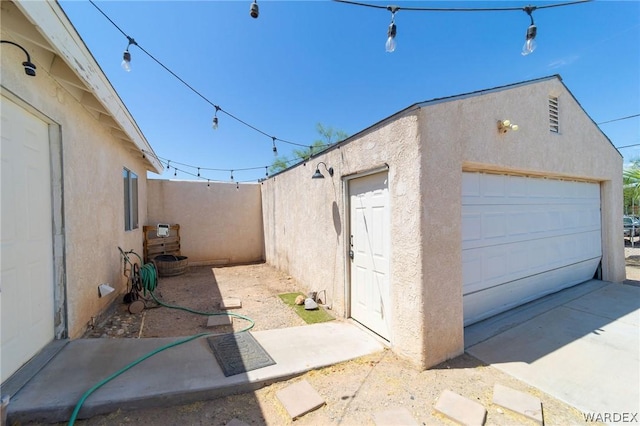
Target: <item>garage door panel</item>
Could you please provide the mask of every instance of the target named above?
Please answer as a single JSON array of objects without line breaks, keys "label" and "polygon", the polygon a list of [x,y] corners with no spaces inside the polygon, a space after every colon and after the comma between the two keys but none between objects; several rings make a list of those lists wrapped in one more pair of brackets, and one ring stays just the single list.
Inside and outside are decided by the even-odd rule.
[{"label": "garage door panel", "polygon": [[465,325],[557,290],[592,278],[601,258],[600,191],[597,183],[561,181],[549,179],[477,173],[463,173],[462,216],[462,229],[463,289],[465,309]]},{"label": "garage door panel", "polygon": [[550,238],[516,242],[508,244],[477,248],[465,251],[463,258],[463,294],[476,291],[484,286],[491,287],[506,281],[514,281],[532,275],[539,274],[549,269],[555,269],[569,266],[587,259],[599,258],[601,254],[598,242],[600,236],[598,230],[590,233],[565,235]]},{"label": "garage door panel", "polygon": [[517,283],[509,282],[477,292],[465,295],[463,300],[464,318],[464,325],[466,326],[544,296],[586,281],[593,277],[593,272],[599,263],[599,258],[582,262],[571,267],[548,271],[519,280]]}]

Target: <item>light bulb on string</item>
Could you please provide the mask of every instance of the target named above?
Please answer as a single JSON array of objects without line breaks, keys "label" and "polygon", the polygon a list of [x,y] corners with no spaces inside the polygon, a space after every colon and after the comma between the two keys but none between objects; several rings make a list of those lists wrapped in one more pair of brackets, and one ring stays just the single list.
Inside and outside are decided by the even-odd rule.
[{"label": "light bulb on string", "polygon": [[214,118],[213,116],[212,125],[213,129],[216,130],[218,129],[218,125],[219,121],[218,120],[217,113],[220,109],[220,107],[216,105],[214,105],[215,109]]},{"label": "light bulb on string", "polygon": [[168,171],[170,168],[170,160],[167,161],[167,167],[166,165]]},{"label": "light bulb on string", "polygon": [[174,168],[174,176],[177,176],[177,168]]},{"label": "light bulb on string", "polygon": [[198,169],[197,176],[198,177],[200,177],[200,167],[196,168]]},{"label": "light bulb on string", "polygon": [[210,181],[211,180],[207,179],[207,187],[210,187]]},{"label": "light bulb on string", "polygon": [[236,186],[236,190],[239,190],[239,184],[237,181]]},{"label": "light bulb on string", "polygon": [[532,13],[535,9],[535,6],[528,6],[523,9],[529,16],[531,20],[530,26],[527,29],[525,41],[521,53],[524,56],[528,55],[534,51],[537,46],[535,39],[537,32],[537,28],[534,22],[533,18]]},{"label": "light bulb on string", "polygon": [[397,45],[396,40],[397,28],[395,22],[395,13],[399,10],[399,6],[388,6],[387,9],[391,11],[392,15],[390,24],[388,28],[387,35],[388,37],[385,44],[385,51],[391,53],[395,51]]},{"label": "light bulb on string", "polygon": [[276,139],[276,137],[272,137],[273,145],[272,149],[274,156],[277,156],[278,154],[277,148],[275,143]]},{"label": "light bulb on string", "polygon": [[234,180],[233,171],[234,170],[231,170],[230,177],[231,181],[232,181]]},{"label": "light bulb on string", "polygon": [[269,175],[268,170],[268,166],[265,166],[265,175],[268,179]]},{"label": "light bulb on string", "polygon": [[255,19],[257,19],[259,15],[259,7],[256,0],[254,0],[250,7],[250,16]]},{"label": "light bulb on string", "polygon": [[128,40],[128,44],[123,54],[123,59],[121,63],[121,66],[125,71],[130,72],[131,70],[131,53],[129,52],[129,48],[133,43],[133,45],[137,45],[137,44],[134,39],[128,36],[127,35]]}]

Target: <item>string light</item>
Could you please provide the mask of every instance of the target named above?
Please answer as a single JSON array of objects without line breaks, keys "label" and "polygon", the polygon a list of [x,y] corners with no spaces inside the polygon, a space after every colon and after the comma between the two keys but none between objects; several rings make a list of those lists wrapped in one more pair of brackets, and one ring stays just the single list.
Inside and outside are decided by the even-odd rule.
[{"label": "string light", "polygon": [[275,141],[276,141],[276,137],[272,137],[273,145],[273,146],[272,150],[275,157],[276,155],[277,157],[278,153]]},{"label": "string light", "polygon": [[239,184],[240,183],[236,182],[236,190],[239,190]]},{"label": "string light", "polygon": [[259,16],[259,7],[257,3],[257,0],[254,0],[250,7],[250,16],[255,19],[257,19]]},{"label": "string light", "polygon": [[210,187],[210,181],[211,180],[207,179],[207,187]]},{"label": "string light", "polygon": [[399,10],[399,6],[388,6],[388,10],[390,10],[392,15],[391,16],[391,22],[388,28],[387,34],[388,38],[385,44],[385,50],[390,53],[394,52],[396,48],[396,40],[397,28],[395,22],[395,13]]},{"label": "string light", "polygon": [[218,119],[217,114],[220,109],[220,107],[216,105],[214,105],[215,109],[212,126],[214,130],[217,130],[218,128]]},{"label": "string light", "polygon": [[[167,163],[167,170],[171,167],[174,168],[174,176],[179,171],[185,174],[199,179],[206,180],[209,185],[211,179],[207,177],[202,176],[202,171],[227,172],[231,173],[231,180],[236,181],[235,177],[232,175],[236,172],[241,171],[249,171],[265,169],[265,176],[269,178],[269,165],[263,166],[230,169],[214,168],[210,168],[191,165],[163,158],[151,151],[143,150],[142,151],[143,156],[147,155],[156,159],[161,163]],[[300,158],[287,159],[282,162],[288,166],[293,163],[299,163],[304,160]],[[169,164],[173,164],[194,170],[196,172],[190,172],[187,170],[173,166],[169,166]],[[251,179],[249,180],[236,180],[239,182],[251,182],[257,179]]]},{"label": "string light", "polygon": [[388,37],[385,46],[387,52],[393,52],[396,47],[396,38],[397,28],[394,21],[395,13],[400,10],[409,11],[432,12],[484,12],[507,11],[524,11],[531,17],[531,23],[527,30],[525,44],[522,51],[522,55],[527,55],[533,52],[536,46],[535,39],[537,32],[537,28],[533,20],[532,13],[534,10],[579,4],[589,2],[594,0],[580,0],[568,2],[538,6],[512,7],[482,8],[438,8],[416,7],[385,6],[348,0],[332,0],[335,2],[348,4],[357,6],[389,10],[392,14],[391,22],[386,33]]},{"label": "string light", "polygon": [[174,176],[177,176],[177,168],[174,167]]},{"label": "string light", "polygon": [[534,22],[533,18],[532,13],[536,8],[535,6],[528,6],[524,8],[524,10],[530,18],[531,22],[527,29],[525,42],[523,46],[521,54],[525,56],[531,53],[535,50],[536,46],[535,38],[537,34],[537,28]]},{"label": "string light", "polygon": [[132,45],[137,45],[136,41],[132,38],[128,36],[127,35],[128,43],[128,44],[123,54],[123,61],[121,62],[121,66],[125,71],[130,72],[131,70],[131,64],[130,66],[131,59],[131,55],[129,51],[129,47]]},{"label": "string light", "polygon": [[[305,147],[306,145],[283,139],[277,138],[241,119],[230,112],[215,104],[165,65],[154,56],[141,46],[132,38],[127,34],[101,9],[97,6],[93,0],[89,0],[89,3],[101,14],[122,34],[130,41],[126,52],[128,52],[128,47],[132,44],[136,45],[139,49],[175,78],[179,81],[195,94],[210,105],[217,109],[215,113],[220,112],[225,114],[229,117],[259,133],[274,140],[294,146]],[[254,1],[251,8],[253,10],[255,4],[256,15],[256,19],[259,12],[256,1]],[[130,63],[131,54],[126,55]],[[327,147],[330,145],[322,145],[322,147]],[[216,125],[216,119],[212,124]]]}]

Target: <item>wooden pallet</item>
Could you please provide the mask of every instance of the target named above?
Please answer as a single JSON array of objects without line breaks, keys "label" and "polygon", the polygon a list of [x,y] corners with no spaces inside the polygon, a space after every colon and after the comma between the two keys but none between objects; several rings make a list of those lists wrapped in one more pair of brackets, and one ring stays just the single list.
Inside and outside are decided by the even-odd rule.
[{"label": "wooden pallet", "polygon": [[157,226],[144,226],[144,242],[143,246],[145,263],[151,262],[156,256],[166,254],[179,256],[181,255],[180,236],[180,225],[176,224],[174,225],[170,225],[169,237],[157,237]]}]

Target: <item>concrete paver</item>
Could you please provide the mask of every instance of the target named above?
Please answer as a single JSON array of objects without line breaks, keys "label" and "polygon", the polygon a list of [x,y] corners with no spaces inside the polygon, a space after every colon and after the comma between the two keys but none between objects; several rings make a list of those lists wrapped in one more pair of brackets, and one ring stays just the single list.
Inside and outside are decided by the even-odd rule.
[{"label": "concrete paver", "polygon": [[543,423],[542,406],[540,399],[527,393],[515,390],[499,384],[494,385],[493,398],[493,403],[502,407],[523,415],[541,424]]},{"label": "concrete paver", "polygon": [[396,408],[375,412],[371,415],[376,426],[418,426],[419,424],[407,409],[403,407]]},{"label": "concrete paver", "polygon": [[296,419],[310,412],[319,408],[325,404],[325,401],[311,385],[305,379],[284,388],[276,392],[276,396],[285,408],[292,419]]},{"label": "concrete paver", "polygon": [[240,420],[236,418],[231,419],[226,425],[227,426],[249,426],[249,424]]},{"label": "concrete paver", "polygon": [[208,317],[207,325],[208,329],[210,327],[222,326],[231,325],[232,323],[232,317],[228,315],[214,315]]},{"label": "concrete paver", "polygon": [[238,309],[242,307],[241,299],[237,298],[223,298],[221,302],[220,303],[220,309]]},{"label": "concrete paver", "polygon": [[445,390],[441,395],[435,406],[435,410],[449,418],[463,425],[474,426],[483,426],[486,416],[486,409],[479,403],[459,395],[449,390]]}]

